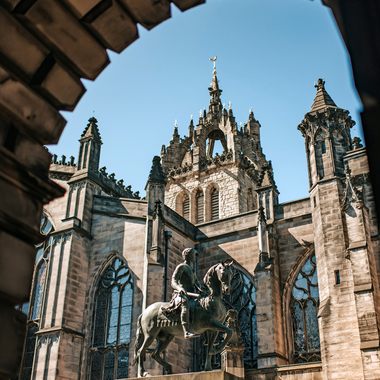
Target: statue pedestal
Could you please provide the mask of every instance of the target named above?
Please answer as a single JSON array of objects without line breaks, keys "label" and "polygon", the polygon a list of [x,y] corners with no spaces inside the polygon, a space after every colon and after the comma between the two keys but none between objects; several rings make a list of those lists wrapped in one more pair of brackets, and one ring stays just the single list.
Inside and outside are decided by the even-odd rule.
[{"label": "statue pedestal", "polygon": [[234,376],[235,378],[244,379],[245,375],[243,355],[244,355],[244,347],[226,347],[224,351],[221,354],[222,364],[222,368],[225,372]]},{"label": "statue pedestal", "polygon": [[[156,380],[238,380],[238,377],[232,374],[222,370],[216,370],[214,371],[207,371],[188,373],[184,373],[167,375],[153,376],[147,377],[147,379]],[[132,378],[134,380],[140,380],[145,378]],[[131,378],[127,379],[122,380],[132,380]]]}]

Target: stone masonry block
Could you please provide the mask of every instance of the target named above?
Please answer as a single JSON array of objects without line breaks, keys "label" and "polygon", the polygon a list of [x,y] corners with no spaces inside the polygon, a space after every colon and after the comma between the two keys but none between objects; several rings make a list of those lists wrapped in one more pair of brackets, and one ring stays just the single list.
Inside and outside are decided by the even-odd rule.
[{"label": "stone masonry block", "polygon": [[[15,19],[8,13],[2,9],[0,9],[0,25],[8,32],[0,34],[0,51],[2,55],[7,57],[11,64],[16,66],[26,77],[31,78],[40,66],[48,53],[47,49],[34,37]],[[25,57],[29,57],[26,60]]]},{"label": "stone masonry block", "polygon": [[46,76],[40,85],[43,90],[50,96],[55,104],[61,109],[72,111],[86,90],[80,79],[59,62],[55,62],[55,63]]},{"label": "stone masonry block", "polygon": [[0,86],[0,109],[9,114],[16,120],[20,122],[24,128],[26,133],[29,133],[42,144],[52,144],[57,143],[59,138],[66,123],[63,117],[53,107],[24,84],[9,77],[3,78],[7,75],[0,65],[0,78],[2,78]]},{"label": "stone masonry block", "polygon": [[79,1],[75,0],[64,0],[73,11],[79,18],[81,18],[89,12],[95,7],[100,4],[103,0],[83,0]]},{"label": "stone masonry block", "polygon": [[55,0],[38,0],[29,8],[24,17],[31,25],[52,48],[56,49],[70,61],[75,71],[80,75],[88,79],[95,79],[102,70],[108,65],[109,61],[106,51],[95,39],[66,8],[59,2]]},{"label": "stone masonry block", "polygon": [[34,246],[26,243],[3,231],[0,234],[0,245],[2,248],[0,252],[0,267],[2,270],[2,274],[0,277],[0,293],[14,303],[23,303],[29,299],[30,289],[32,281],[32,277],[34,268],[35,250]]},{"label": "stone masonry block", "polygon": [[18,374],[18,370],[22,355],[25,336],[26,316],[19,311],[14,309],[12,306],[4,304],[0,304],[0,323],[2,328],[0,332],[0,347],[5,348],[1,350],[0,361],[0,378],[5,379],[16,378]]},{"label": "stone masonry block", "polygon": [[90,25],[104,45],[106,47],[117,52],[121,52],[138,38],[138,32],[136,23],[131,18],[116,1],[113,1],[111,6],[108,8],[92,21],[91,20]]},{"label": "stone masonry block", "polygon": [[151,29],[156,26],[163,21],[171,17],[170,3],[169,0],[154,1],[148,0],[120,0],[120,1],[137,21],[147,29]]}]

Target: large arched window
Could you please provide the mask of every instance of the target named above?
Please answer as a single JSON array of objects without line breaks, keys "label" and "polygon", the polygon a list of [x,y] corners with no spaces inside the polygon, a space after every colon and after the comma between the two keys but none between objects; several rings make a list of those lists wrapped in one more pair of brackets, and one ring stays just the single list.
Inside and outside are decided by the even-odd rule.
[{"label": "large arched window", "polygon": [[211,207],[211,211],[210,216],[211,214],[211,220],[215,220],[219,219],[219,193],[218,189],[214,187],[214,189],[213,187],[210,194],[211,196],[211,201],[210,203]]},{"label": "large arched window", "polygon": [[291,293],[290,308],[292,317],[293,339],[293,361],[297,363],[319,361],[321,360],[320,351],[320,343],[317,314],[319,302],[318,285],[316,258],[315,253],[308,258],[299,271],[294,282]]},{"label": "large arched window", "polygon": [[224,301],[228,308],[232,308],[237,311],[241,337],[245,347],[244,356],[244,360],[245,368],[255,368],[257,364],[258,343],[257,336],[256,305],[256,290],[250,277],[240,270],[237,269],[231,283],[231,293],[227,296],[225,296]]},{"label": "large arched window", "polygon": [[196,194],[196,199],[195,197],[196,205],[196,223],[203,223],[204,221],[204,194],[202,190],[200,189],[199,189]]},{"label": "large arched window", "polygon": [[118,258],[114,258],[104,271],[98,282],[95,297],[92,341],[90,349],[90,374],[89,378],[92,380],[100,380],[124,378],[128,377],[129,351],[129,346],[131,339],[132,307],[133,303],[133,283],[131,273],[125,262]]},{"label": "large arched window", "polygon": [[21,310],[28,315],[27,331],[22,364],[19,380],[27,380],[31,379],[34,356],[36,341],[36,333],[40,327],[40,321],[45,293],[47,270],[51,250],[52,238],[50,235],[53,230],[53,225],[45,214],[43,214],[40,226],[40,233],[46,237],[44,241],[36,246],[35,268],[30,303],[22,305]]}]

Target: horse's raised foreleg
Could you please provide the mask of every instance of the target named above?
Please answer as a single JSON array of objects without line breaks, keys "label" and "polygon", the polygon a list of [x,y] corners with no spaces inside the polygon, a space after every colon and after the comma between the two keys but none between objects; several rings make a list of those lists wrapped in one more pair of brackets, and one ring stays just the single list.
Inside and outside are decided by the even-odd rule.
[{"label": "horse's raised foreleg", "polygon": [[173,340],[174,336],[172,335],[166,335],[157,338],[157,345],[151,356],[155,360],[161,365],[163,366],[166,375],[167,374],[171,374],[172,372],[172,368],[170,364],[161,356],[161,353],[165,350],[169,343]]},{"label": "horse's raised foreleg", "polygon": [[137,376],[140,377],[144,377],[149,376],[149,374],[144,368],[145,354],[146,350],[152,343],[154,339],[155,338],[151,336],[146,336],[142,345],[138,351],[136,357],[137,357],[138,365],[138,372]]}]

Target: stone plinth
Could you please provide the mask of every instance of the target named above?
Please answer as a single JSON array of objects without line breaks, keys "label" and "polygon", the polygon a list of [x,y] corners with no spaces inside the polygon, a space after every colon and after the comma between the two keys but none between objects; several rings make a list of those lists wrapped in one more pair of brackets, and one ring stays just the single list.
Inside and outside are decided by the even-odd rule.
[{"label": "stone plinth", "polygon": [[245,373],[243,357],[244,353],[244,347],[229,347],[222,352],[222,366],[225,372],[239,379],[245,379]]},{"label": "stone plinth", "polygon": [[[226,372],[226,371],[217,370],[215,371],[207,371],[187,373],[177,374],[166,375],[154,376],[149,377],[149,379],[156,380],[214,380],[235,380],[240,379],[232,374]],[[142,378],[133,378],[127,380],[139,380]],[[126,380],[128,379],[123,379]]]}]

